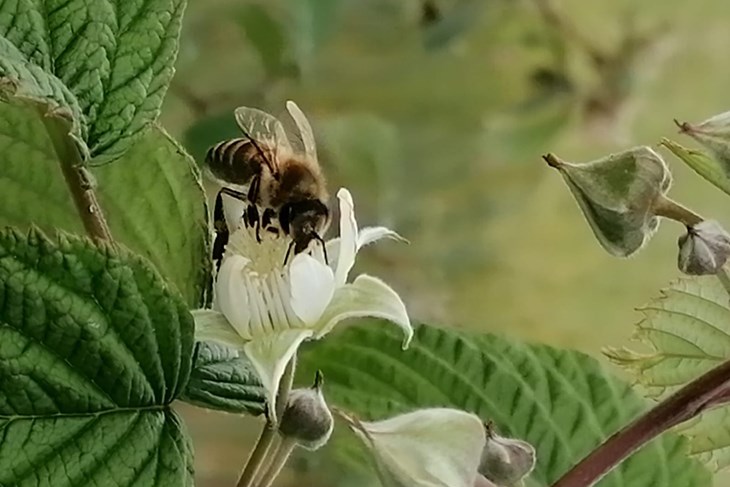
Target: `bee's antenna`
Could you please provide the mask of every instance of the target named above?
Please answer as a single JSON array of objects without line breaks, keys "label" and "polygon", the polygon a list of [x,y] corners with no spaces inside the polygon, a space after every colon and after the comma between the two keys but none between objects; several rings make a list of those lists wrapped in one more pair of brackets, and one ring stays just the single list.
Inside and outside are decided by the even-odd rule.
[{"label": "bee's antenna", "polygon": [[314,239],[315,239],[321,244],[325,262],[328,266],[329,265],[325,242],[323,238],[319,236],[316,232],[312,232],[312,235]]}]

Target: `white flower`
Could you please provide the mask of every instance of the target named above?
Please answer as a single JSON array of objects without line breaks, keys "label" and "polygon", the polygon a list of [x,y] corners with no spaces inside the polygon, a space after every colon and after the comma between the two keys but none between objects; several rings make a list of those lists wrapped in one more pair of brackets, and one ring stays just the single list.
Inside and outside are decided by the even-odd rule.
[{"label": "white flower", "polygon": [[377,317],[389,320],[401,327],[405,335],[403,347],[407,347],[413,334],[405,306],[396,292],[381,280],[368,275],[359,275],[351,284],[346,281],[360,247],[382,238],[400,238],[395,232],[383,227],[357,228],[352,197],[344,187],[337,192],[340,208],[340,238],[327,242],[328,265],[325,261],[321,246],[312,244],[312,251],[298,254],[285,265],[284,261],[289,242],[289,238],[277,238],[262,231],[262,242],[258,243],[253,230],[242,226],[232,233],[215,284],[215,303],[217,310],[198,310],[193,312],[196,324],[196,340],[215,341],[244,351],[257,371],[266,390],[270,414],[275,412],[275,398],[284,369],[304,340],[321,338],[342,320],[357,317]]},{"label": "white flower", "polygon": [[381,482],[385,486],[432,487],[472,487],[476,485],[490,485],[482,482],[477,470],[486,440],[485,428],[479,417],[460,410],[444,408],[433,408],[420,410],[376,422],[363,422],[344,413],[338,412],[368,447],[373,455]]}]

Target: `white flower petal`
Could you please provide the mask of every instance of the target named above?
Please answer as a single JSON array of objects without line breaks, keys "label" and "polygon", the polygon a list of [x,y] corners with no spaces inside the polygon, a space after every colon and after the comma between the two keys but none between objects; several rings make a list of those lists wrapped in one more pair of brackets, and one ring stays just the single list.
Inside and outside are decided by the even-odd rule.
[{"label": "white flower petal", "polygon": [[277,421],[275,417],[276,397],[281,379],[287,363],[291,360],[301,343],[312,335],[312,331],[304,329],[291,329],[274,334],[258,338],[247,343],[244,347],[244,351],[257,372],[260,380],[267,393],[267,402],[270,416],[273,421]]},{"label": "white flower petal", "polygon": [[302,253],[296,256],[292,261],[290,268],[291,306],[295,313],[305,324],[310,325],[318,321],[332,299],[335,289],[335,282],[332,269],[309,255]]},{"label": "white flower petal", "polygon": [[396,232],[384,226],[377,226],[375,227],[366,227],[359,229],[357,244],[357,249],[358,251],[363,247],[384,238],[387,238],[406,243],[410,242],[401,236]]},{"label": "white flower petal", "polygon": [[361,317],[374,317],[386,319],[398,325],[404,332],[405,336],[403,344],[404,350],[408,346],[414,333],[404,304],[396,292],[380,279],[366,275],[359,275],[352,284],[347,284],[337,289],[330,304],[320,319],[320,323],[317,328],[315,338],[318,338],[328,333],[339,322],[348,318]]},{"label": "white flower petal", "polygon": [[213,310],[205,309],[200,309],[191,311],[195,322],[195,337],[196,341],[214,341],[223,345],[241,350],[247,342],[245,341],[232,326],[222,313]]},{"label": "white flower petal", "polygon": [[352,429],[370,448],[375,458],[381,476],[393,480],[398,485],[413,487],[473,487],[476,480],[481,453],[486,441],[485,430],[479,417],[457,409],[434,408],[420,410],[377,422],[348,421]]},{"label": "white flower petal", "polygon": [[340,204],[340,247],[337,258],[337,264],[335,274],[335,281],[339,287],[346,282],[348,273],[354,264],[357,251],[358,231],[357,224],[354,214],[354,204],[351,195],[347,189],[341,188],[337,194]]},{"label": "white flower petal", "polygon": [[245,268],[250,260],[240,255],[230,255],[224,259],[216,279],[215,288],[217,306],[240,335],[247,339],[252,338],[249,331],[250,317],[250,312],[244,277]]},{"label": "white flower petal", "polygon": [[338,259],[339,261],[340,247],[340,238],[339,237],[328,240],[325,245],[327,254],[329,266],[334,270],[336,270]]},{"label": "white flower petal", "polygon": [[[409,243],[409,241],[401,236],[396,232],[380,225],[376,227],[365,227],[358,230],[358,238],[355,251],[359,252],[361,248],[384,238],[390,239],[405,243]],[[326,243],[326,251],[330,265],[335,269],[335,264],[338,260],[340,251],[340,237],[329,239]]]}]

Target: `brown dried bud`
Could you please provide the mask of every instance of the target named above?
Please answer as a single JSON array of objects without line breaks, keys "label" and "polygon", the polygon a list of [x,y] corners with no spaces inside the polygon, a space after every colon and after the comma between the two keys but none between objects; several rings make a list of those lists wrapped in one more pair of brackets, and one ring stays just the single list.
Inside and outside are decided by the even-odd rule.
[{"label": "brown dried bud", "polygon": [[679,252],[678,259],[678,266],[681,271],[690,275],[707,275],[716,274],[722,267],[730,255],[730,235],[722,228],[718,222],[711,220],[706,220],[691,227],[687,227],[687,233],[678,239]]},{"label": "brown dried bud", "polygon": [[284,437],[293,439],[302,447],[311,450],[315,450],[326,444],[330,437],[333,429],[333,417],[324,399],[322,392],[323,375],[317,370],[314,383],[311,388],[297,389],[291,391],[279,427],[279,431]]},{"label": "brown dried bud", "polygon": [[671,184],[671,174],[664,160],[653,150],[645,145],[583,164],[574,164],[563,161],[551,153],[543,157],[548,164],[560,171],[600,244],[611,254],[620,257],[627,257],[638,251],[653,234],[659,226],[659,219],[654,213],[653,209],[655,204],[665,196]]},{"label": "brown dried bud", "polygon": [[534,447],[526,441],[502,437],[495,433],[491,424],[485,425],[487,440],[482,453],[479,471],[485,478],[502,487],[510,487],[517,486],[534,468],[536,461],[536,453]]}]

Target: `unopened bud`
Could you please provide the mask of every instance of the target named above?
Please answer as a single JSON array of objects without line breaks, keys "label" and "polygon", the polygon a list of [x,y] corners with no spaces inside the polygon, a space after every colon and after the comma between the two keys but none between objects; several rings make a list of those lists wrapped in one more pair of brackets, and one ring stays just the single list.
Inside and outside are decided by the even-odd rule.
[{"label": "unopened bud", "polygon": [[311,450],[315,450],[326,444],[330,437],[333,429],[333,418],[322,393],[323,378],[321,372],[317,370],[313,386],[309,388],[295,389],[291,391],[279,426],[279,430],[283,437],[295,440],[302,447]]},{"label": "unopened bud", "polygon": [[653,212],[654,204],[665,196],[671,184],[671,174],[664,160],[653,150],[645,145],[583,164],[574,164],[563,161],[551,153],[543,157],[550,166],[559,170],[579,205],[594,234],[603,248],[613,255],[620,257],[627,257],[638,251],[659,227],[659,219]]},{"label": "unopened bud", "polygon": [[727,176],[730,176],[730,112],[725,112],[712,117],[696,125],[685,122],[681,123],[675,120],[682,133],[689,135],[711,152],[716,159]]},{"label": "unopened bud", "polygon": [[373,456],[382,485],[390,487],[473,487],[477,484],[480,453],[485,443],[485,433],[480,419],[475,415],[459,410],[442,408],[420,410],[376,422],[363,422],[344,413],[340,413],[354,431],[368,447]]},{"label": "unopened bud", "polygon": [[723,229],[718,222],[711,220],[706,220],[691,227],[687,227],[687,233],[679,238],[678,243],[679,248],[678,265],[679,269],[686,274],[693,275],[705,275],[716,274],[726,262],[730,253],[730,234]]},{"label": "unopened bud", "polygon": [[503,487],[511,487],[520,485],[521,481],[533,470],[536,462],[536,453],[534,447],[526,441],[502,437],[495,433],[491,424],[485,425],[487,440],[482,453],[479,469],[479,473],[494,483]]}]

